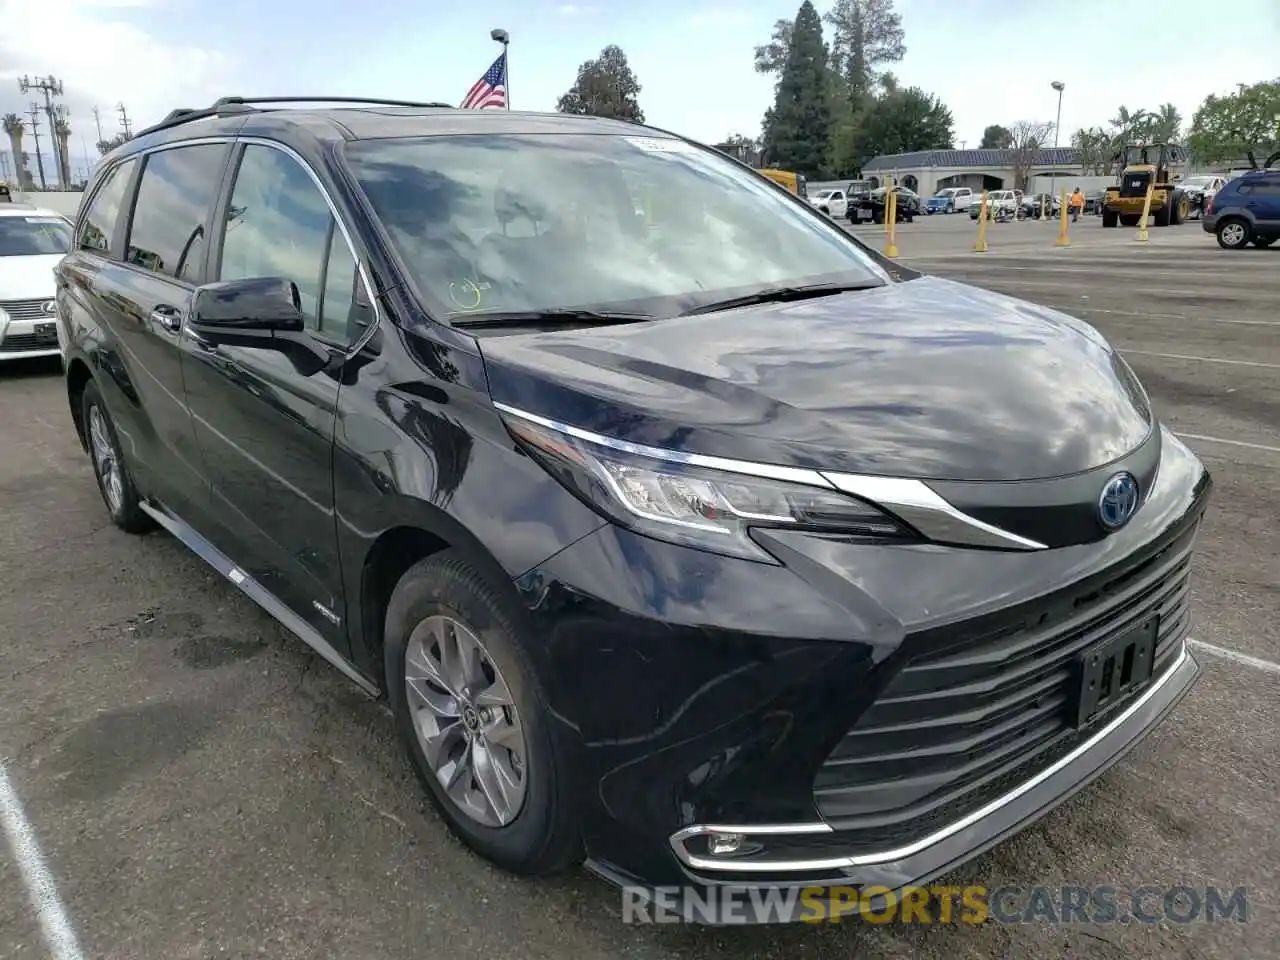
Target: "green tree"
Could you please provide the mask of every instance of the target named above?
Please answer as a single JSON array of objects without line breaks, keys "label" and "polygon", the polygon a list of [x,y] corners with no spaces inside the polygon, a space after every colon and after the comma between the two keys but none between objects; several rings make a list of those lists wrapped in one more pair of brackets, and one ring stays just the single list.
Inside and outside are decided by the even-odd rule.
[{"label": "green tree", "polygon": [[906,51],[901,16],[895,11],[893,0],[838,0],[823,19],[834,30],[831,46],[831,67],[844,79],[849,97],[857,109],[874,91],[878,77],[877,67],[883,64],[902,61]]},{"label": "green tree", "polygon": [[815,178],[824,168],[831,129],[830,82],[827,65],[827,50],[823,39],[821,21],[811,0],[804,0],[796,16],[786,60],[777,86],[774,105],[767,114],[763,140],[766,162]]},{"label": "green tree", "polygon": [[791,39],[794,28],[794,21],[789,19],[777,19],[774,25],[769,43],[754,47],[754,68],[759,73],[780,76],[787,61],[791,45]]},{"label": "green tree", "polygon": [[908,87],[882,96],[875,101],[861,118],[857,131],[854,157],[859,167],[868,160],[878,155],[930,150],[952,149],[954,145],[954,123],[951,111],[936,97],[916,87]]},{"label": "green tree", "polygon": [[558,100],[557,110],[563,113],[615,118],[644,122],[644,116],[637,100],[641,87],[629,66],[625,53],[618,45],[607,45],[597,58],[580,64],[574,85]]},{"label": "green tree", "polygon": [[1240,84],[1236,93],[1221,97],[1214,95],[1208,96],[1193,116],[1187,145],[1198,160],[1209,163],[1229,163],[1246,156],[1255,170],[1261,156],[1265,166],[1280,161],[1280,78],[1251,85]]},{"label": "green tree", "polygon": [[1087,175],[1110,175],[1113,171],[1115,149],[1112,144],[1112,137],[1100,127],[1080,128],[1072,135],[1071,143],[1079,152],[1079,160],[1083,173]]},{"label": "green tree", "polygon": [[980,144],[980,149],[1010,149],[1013,145],[1013,137],[1009,129],[999,124],[993,124],[985,127]]}]

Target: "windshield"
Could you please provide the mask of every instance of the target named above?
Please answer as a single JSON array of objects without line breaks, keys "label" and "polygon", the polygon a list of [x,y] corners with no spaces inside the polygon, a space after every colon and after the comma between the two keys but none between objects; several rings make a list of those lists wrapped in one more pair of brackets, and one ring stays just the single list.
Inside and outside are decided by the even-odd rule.
[{"label": "windshield", "polygon": [[29,256],[65,254],[70,248],[71,228],[65,221],[55,217],[29,216],[0,216],[0,256]]},{"label": "windshield", "polygon": [[1204,176],[1186,178],[1182,183],[1185,186],[1208,186],[1212,181],[1212,177]]},{"label": "windshield", "polygon": [[829,198],[833,193],[835,191],[829,190],[822,190],[817,194],[815,198],[820,200]]},{"label": "windshield", "polygon": [[708,303],[778,285],[875,282],[888,279],[847,234],[733,161],[675,140],[640,136],[567,134],[563,135],[479,135],[356,141],[345,146],[346,158],[429,311],[446,321],[494,312],[589,309],[672,316]]}]

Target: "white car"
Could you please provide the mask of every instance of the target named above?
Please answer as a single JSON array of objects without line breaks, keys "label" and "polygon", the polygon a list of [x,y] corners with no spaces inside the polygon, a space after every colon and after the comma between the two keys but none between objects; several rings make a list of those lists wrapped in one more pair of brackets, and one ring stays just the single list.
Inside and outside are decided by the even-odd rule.
[{"label": "white car", "polygon": [[844,218],[848,215],[847,199],[844,191],[840,189],[825,189],[808,199],[810,203],[823,212],[834,218]]},{"label": "white car", "polygon": [[73,229],[69,220],[55,211],[18,204],[0,204],[0,362],[19,359],[60,355],[53,268],[69,250]]}]

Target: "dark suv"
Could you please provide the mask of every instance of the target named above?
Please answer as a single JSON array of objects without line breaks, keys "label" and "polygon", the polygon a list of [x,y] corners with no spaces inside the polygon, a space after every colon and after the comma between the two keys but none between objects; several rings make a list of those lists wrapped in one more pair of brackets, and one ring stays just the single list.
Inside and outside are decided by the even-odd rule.
[{"label": "dark suv", "polygon": [[935,875],[1037,818],[1116,762],[1184,696],[1200,670],[1186,644],[1192,545],[1212,484],[1200,461],[1158,421],[1130,367],[1088,324],[1048,308],[910,271],[880,257],[799,198],[714,150],[657,129],[609,119],[387,103],[317,107],[229,98],[204,111],[181,111],[105,156],[80,207],[73,250],[56,270],[70,412],[115,524],[132,533],[163,526],[372,696],[386,696],[409,759],[452,830],[481,855],[512,871],[537,874],[580,862],[619,884],[902,885]]},{"label": "dark suv", "polygon": [[1202,218],[1203,230],[1215,234],[1219,245],[1228,249],[1240,249],[1251,243],[1260,248],[1268,247],[1280,237],[1280,170],[1258,170],[1246,172],[1229,181],[1209,200]]}]

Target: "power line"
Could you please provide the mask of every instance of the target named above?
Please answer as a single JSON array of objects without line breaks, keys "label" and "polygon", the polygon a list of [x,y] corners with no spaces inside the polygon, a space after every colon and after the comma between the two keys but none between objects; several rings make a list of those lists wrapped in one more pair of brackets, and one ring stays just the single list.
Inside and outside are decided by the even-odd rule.
[{"label": "power line", "polygon": [[63,85],[61,80],[51,75],[46,77],[37,77],[34,81],[25,75],[18,80],[20,91],[24,94],[33,90],[43,93],[45,103],[44,110],[49,126],[49,134],[52,145],[55,164],[58,170],[58,178],[64,187],[69,186],[64,176],[67,166],[62,155],[62,146],[57,135],[57,120],[52,98],[63,96]]}]

